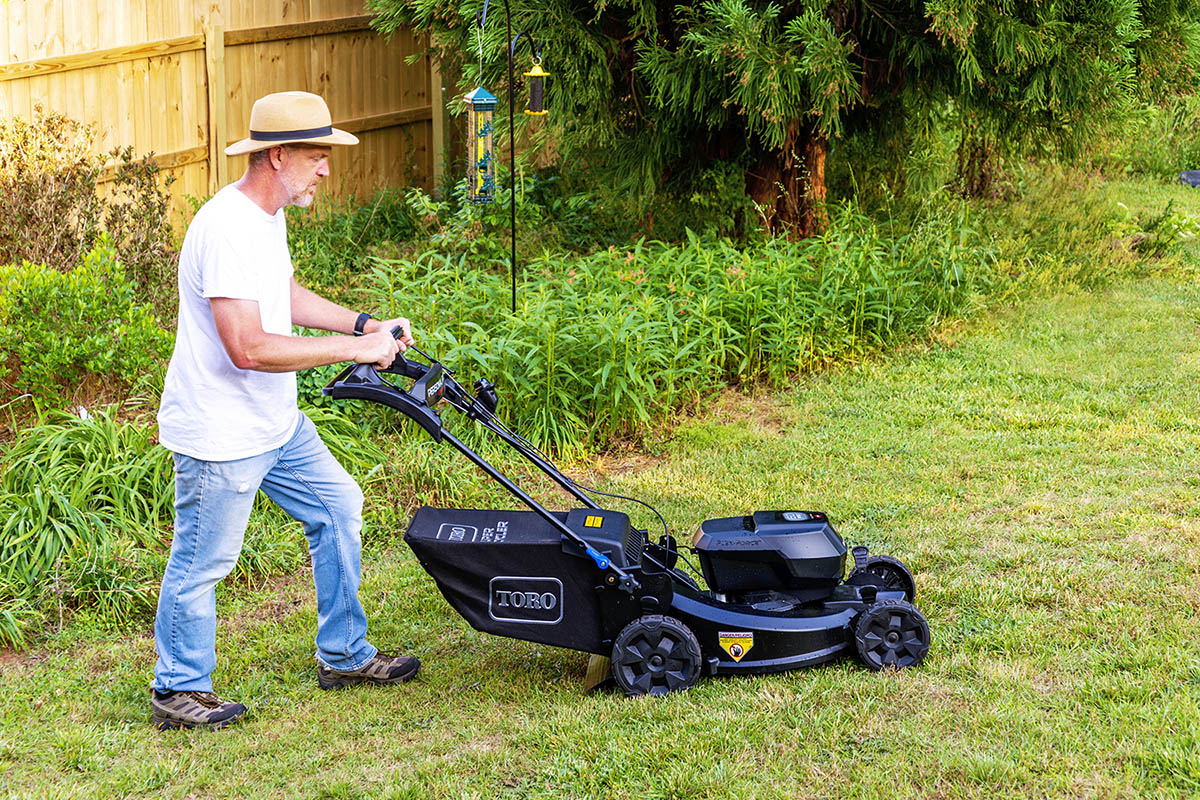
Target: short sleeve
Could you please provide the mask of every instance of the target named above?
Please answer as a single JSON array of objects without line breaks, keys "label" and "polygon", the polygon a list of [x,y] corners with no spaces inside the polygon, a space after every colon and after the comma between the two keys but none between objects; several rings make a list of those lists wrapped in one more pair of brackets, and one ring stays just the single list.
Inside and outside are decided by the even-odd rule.
[{"label": "short sleeve", "polygon": [[259,300],[259,284],[249,253],[239,253],[225,236],[217,235],[210,238],[205,244],[205,252],[201,262],[201,276],[202,296],[207,299],[220,298]]}]

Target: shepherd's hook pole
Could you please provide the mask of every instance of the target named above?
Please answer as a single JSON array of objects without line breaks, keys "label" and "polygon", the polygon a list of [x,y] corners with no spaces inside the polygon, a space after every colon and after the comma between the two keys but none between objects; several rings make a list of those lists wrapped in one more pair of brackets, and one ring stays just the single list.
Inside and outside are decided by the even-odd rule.
[{"label": "shepherd's hook pole", "polygon": [[515,117],[513,50],[511,27],[511,18],[509,0],[504,0],[506,16],[506,34],[508,74],[508,81],[510,136],[510,235],[511,241],[510,257],[512,304],[512,314],[516,313],[517,283],[515,203]]}]

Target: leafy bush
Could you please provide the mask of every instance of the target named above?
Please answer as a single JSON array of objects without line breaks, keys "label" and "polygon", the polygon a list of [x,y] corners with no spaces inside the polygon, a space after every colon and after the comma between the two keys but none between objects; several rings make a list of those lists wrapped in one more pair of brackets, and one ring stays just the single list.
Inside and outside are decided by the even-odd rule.
[{"label": "leafy bush", "polygon": [[391,298],[388,312],[416,317],[423,340],[446,361],[497,380],[508,419],[533,440],[561,450],[578,448],[587,438],[597,445],[635,433],[644,423],[695,402],[722,384],[783,386],[798,373],[873,350],[902,335],[917,332],[960,309],[989,271],[990,250],[974,244],[966,212],[929,218],[900,234],[888,235],[849,206],[839,211],[826,235],[801,241],[773,240],[743,251],[724,240],[706,242],[694,235],[683,245],[641,242],[627,249],[615,247],[579,258],[546,255],[527,264],[517,315],[509,316],[510,293],[506,277],[472,267],[466,257],[429,253],[412,260],[377,260],[370,279],[375,294]]},{"label": "leafy bush", "polygon": [[63,267],[76,264],[93,243],[99,231],[101,202],[95,188],[101,172],[102,160],[91,153],[96,137],[95,127],[78,123],[57,112],[44,113],[39,105],[33,122],[14,115],[0,118],[0,221],[0,263],[18,263],[24,260]]},{"label": "leafy bush", "polygon": [[60,403],[85,376],[91,375],[128,385],[133,383],[169,353],[172,337],[160,328],[149,308],[134,302],[135,289],[129,284],[112,248],[103,244],[84,256],[81,264],[67,272],[28,262],[0,267],[0,385],[6,394],[30,392],[41,404]]},{"label": "leafy bush", "polygon": [[115,177],[111,183],[104,210],[104,228],[115,246],[119,258],[135,287],[135,296],[140,301],[150,303],[165,319],[174,319],[178,301],[176,274],[178,255],[169,218],[170,199],[169,188],[175,179],[172,175],[163,176],[159,167],[150,156],[135,158],[131,146],[111,152],[118,161]]},{"label": "leafy bush", "polygon": [[5,223],[0,229],[0,264],[35,263],[65,271],[73,268],[87,252],[99,245],[104,230],[134,285],[136,299],[151,303],[169,319],[175,314],[175,266],[177,254],[168,215],[170,176],[164,177],[150,155],[135,159],[131,146],[108,153],[115,163],[115,175],[102,192],[100,186],[105,157],[92,153],[98,135],[94,125],[84,125],[56,112],[44,113],[39,106],[33,122],[17,117],[0,118],[0,217]]}]

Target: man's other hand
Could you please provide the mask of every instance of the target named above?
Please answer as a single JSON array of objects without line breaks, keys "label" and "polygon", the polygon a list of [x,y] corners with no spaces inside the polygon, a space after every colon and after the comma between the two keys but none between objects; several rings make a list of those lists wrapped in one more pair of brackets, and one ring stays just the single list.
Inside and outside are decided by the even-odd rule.
[{"label": "man's other hand", "polygon": [[404,351],[415,343],[412,333],[411,323],[409,319],[400,317],[386,320],[381,320],[377,321],[378,329],[389,332],[394,328],[398,326],[402,328],[402,334],[397,340],[400,346],[400,352]]}]

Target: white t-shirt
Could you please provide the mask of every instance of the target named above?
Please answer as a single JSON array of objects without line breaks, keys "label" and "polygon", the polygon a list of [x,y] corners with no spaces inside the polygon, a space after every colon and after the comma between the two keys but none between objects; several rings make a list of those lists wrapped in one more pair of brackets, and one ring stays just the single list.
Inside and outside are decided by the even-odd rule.
[{"label": "white t-shirt", "polygon": [[255,456],[284,445],[299,423],[295,372],[273,373],[240,369],[232,363],[217,333],[209,301],[210,297],[257,300],[264,332],[291,336],[290,286],[293,269],[287,244],[285,215],[282,210],[270,216],[232,184],[223,188],[197,212],[187,231],[180,255],[178,277],[180,303],[174,352],[168,368],[158,416],[160,442],[166,449],[202,460],[225,461]]}]

